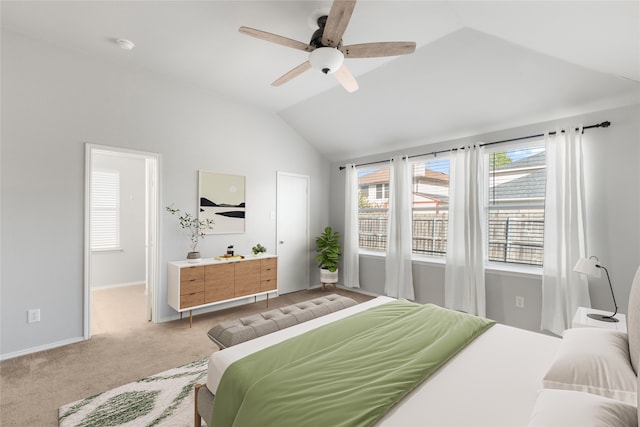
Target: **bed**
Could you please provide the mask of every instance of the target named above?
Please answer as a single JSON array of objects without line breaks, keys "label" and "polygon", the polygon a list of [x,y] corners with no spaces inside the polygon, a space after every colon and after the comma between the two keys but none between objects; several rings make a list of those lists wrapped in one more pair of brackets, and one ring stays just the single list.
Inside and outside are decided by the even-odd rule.
[{"label": "bed", "polygon": [[[593,328],[569,329],[563,339],[498,324],[488,327],[435,370],[428,378],[409,390],[401,399],[373,423],[366,422],[361,425],[392,426],[561,426],[637,426],[637,368],[639,350],[640,268],[634,280],[628,313],[629,335],[607,330]],[[203,418],[211,425],[252,425],[248,422],[220,423],[213,419],[215,397],[226,373],[226,383],[234,383],[232,366],[291,339],[311,334],[327,325],[337,325],[361,313],[394,303],[393,298],[379,297],[372,300],[214,353],[209,361],[207,383],[196,391],[196,426]],[[311,400],[302,405],[309,415],[304,425],[328,425],[321,415],[322,411],[331,411],[331,406]],[[313,386],[303,381],[300,392]],[[268,425],[273,423],[256,422],[255,425]],[[345,421],[344,425],[359,425]],[[289,387],[292,396],[297,393]]]}]

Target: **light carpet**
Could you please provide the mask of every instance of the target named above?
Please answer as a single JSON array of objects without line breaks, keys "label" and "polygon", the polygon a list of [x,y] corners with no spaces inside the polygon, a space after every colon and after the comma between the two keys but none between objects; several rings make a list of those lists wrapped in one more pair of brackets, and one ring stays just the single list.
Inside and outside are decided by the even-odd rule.
[{"label": "light carpet", "polygon": [[104,426],[161,426],[172,427],[189,426],[193,425],[194,405],[193,388],[196,383],[202,383],[206,381],[208,357],[119,387],[97,395],[62,406],[59,410],[59,427]]}]

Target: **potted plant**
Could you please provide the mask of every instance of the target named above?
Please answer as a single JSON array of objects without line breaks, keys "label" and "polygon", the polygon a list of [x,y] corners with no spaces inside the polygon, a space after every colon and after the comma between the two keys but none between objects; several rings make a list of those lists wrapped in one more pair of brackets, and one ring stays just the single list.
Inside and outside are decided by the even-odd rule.
[{"label": "potted plant", "polygon": [[338,281],[338,267],[341,255],[341,251],[339,241],[339,233],[333,231],[331,227],[326,227],[321,235],[316,238],[317,252],[316,261],[318,262],[320,270],[320,280],[324,289],[325,284],[331,284],[335,285]]},{"label": "potted plant", "polygon": [[267,252],[266,248],[259,243],[252,248],[252,251],[254,255],[255,256],[260,256],[265,253]]},{"label": "potted plant", "polygon": [[[204,238],[205,234],[203,230],[212,229],[214,224],[214,220],[209,218],[201,220],[187,212],[184,212],[178,217],[179,223],[182,229],[187,230],[190,235],[190,244],[191,250],[187,255],[187,260],[190,262],[199,262],[201,259],[200,253],[196,249],[200,238]],[[166,207],[166,210],[173,215],[179,214],[180,209],[173,208],[173,204]]]}]

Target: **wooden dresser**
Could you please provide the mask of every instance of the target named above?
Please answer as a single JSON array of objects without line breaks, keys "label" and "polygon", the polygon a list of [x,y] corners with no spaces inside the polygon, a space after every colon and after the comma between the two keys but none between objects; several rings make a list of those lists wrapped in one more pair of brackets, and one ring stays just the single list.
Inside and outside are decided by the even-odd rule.
[{"label": "wooden dresser", "polygon": [[277,291],[277,257],[270,255],[266,255],[259,257],[247,256],[243,259],[229,260],[203,259],[198,263],[192,263],[185,261],[168,262],[167,283],[167,300],[169,305],[182,314],[185,310],[190,312],[190,326],[192,322],[192,310],[195,309],[233,300],[253,296],[255,302],[257,295],[266,295],[268,307],[269,293]]}]

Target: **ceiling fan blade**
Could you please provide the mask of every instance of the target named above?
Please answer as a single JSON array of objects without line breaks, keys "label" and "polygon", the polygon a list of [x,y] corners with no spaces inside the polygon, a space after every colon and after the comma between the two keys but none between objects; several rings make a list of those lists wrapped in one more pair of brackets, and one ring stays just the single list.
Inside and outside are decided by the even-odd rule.
[{"label": "ceiling fan blade", "polygon": [[254,37],[270,42],[278,44],[296,49],[301,50],[308,52],[312,51],[316,48],[307,44],[275,34],[264,31],[242,26],[239,28],[239,32]]},{"label": "ceiling fan blade", "polygon": [[357,0],[334,0],[327,18],[322,38],[322,44],[331,47],[336,47],[340,44],[342,37],[351,18]]},{"label": "ceiling fan blade", "polygon": [[291,80],[311,68],[311,65],[309,61],[305,61],[305,62],[299,65],[286,73],[280,77],[271,84],[273,86],[279,86]]},{"label": "ceiling fan blade", "polygon": [[355,78],[352,74],[346,67],[344,63],[340,68],[333,73],[333,74],[346,91],[347,90],[349,93],[357,91],[359,87],[357,82]]},{"label": "ceiling fan blade", "polygon": [[346,58],[364,58],[381,57],[401,55],[413,53],[415,50],[416,46],[415,42],[379,42],[375,43],[368,43],[345,46],[339,48]]}]

